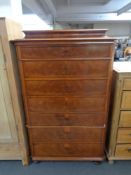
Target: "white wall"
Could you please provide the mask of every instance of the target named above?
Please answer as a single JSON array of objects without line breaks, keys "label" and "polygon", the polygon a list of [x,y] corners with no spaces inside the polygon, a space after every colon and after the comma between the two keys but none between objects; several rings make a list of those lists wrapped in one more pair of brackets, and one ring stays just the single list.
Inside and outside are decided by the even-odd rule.
[{"label": "white wall", "polygon": [[22,15],[19,21],[22,25],[23,30],[52,30],[53,26],[49,25],[44,21],[36,15],[34,14],[30,15]]},{"label": "white wall", "polygon": [[108,36],[121,37],[128,37],[130,36],[131,38],[131,22],[129,23],[124,22],[118,23],[119,22],[113,23],[108,23],[104,22],[106,23],[96,23],[94,24],[94,28],[98,29],[100,28],[104,29],[108,29],[109,31],[107,32]]},{"label": "white wall", "polygon": [[23,0],[0,0],[0,17],[8,17],[19,21],[19,18],[22,14],[22,10],[21,1]]}]

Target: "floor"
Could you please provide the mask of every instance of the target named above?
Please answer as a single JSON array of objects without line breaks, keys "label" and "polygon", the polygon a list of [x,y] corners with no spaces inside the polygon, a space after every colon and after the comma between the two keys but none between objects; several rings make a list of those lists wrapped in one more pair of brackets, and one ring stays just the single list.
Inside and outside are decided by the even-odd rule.
[{"label": "floor", "polygon": [[100,164],[96,164],[93,162],[42,162],[37,164],[33,163],[32,163],[28,166],[24,167],[22,166],[21,161],[0,161],[0,175],[105,175],[131,175],[131,161],[117,161],[113,164],[109,164],[106,162],[104,162]]}]

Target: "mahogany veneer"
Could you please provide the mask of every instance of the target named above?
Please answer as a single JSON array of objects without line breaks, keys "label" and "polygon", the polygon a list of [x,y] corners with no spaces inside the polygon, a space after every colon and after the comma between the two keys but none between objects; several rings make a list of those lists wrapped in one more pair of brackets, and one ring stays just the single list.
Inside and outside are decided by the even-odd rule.
[{"label": "mahogany veneer", "polygon": [[108,111],[112,70],[112,66],[114,50],[114,40],[105,36],[106,30],[64,30],[62,31],[25,31],[26,38],[21,40],[14,41],[17,51],[22,87],[23,96],[26,115],[26,125],[28,129],[31,153],[32,160],[103,160],[104,156],[105,139]]}]

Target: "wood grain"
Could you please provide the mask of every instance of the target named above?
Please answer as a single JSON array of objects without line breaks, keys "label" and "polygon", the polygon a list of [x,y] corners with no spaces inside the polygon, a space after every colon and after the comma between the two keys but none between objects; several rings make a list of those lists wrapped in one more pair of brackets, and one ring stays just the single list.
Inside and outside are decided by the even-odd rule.
[{"label": "wood grain", "polygon": [[95,126],[103,126],[103,123],[105,123],[105,119],[106,117],[105,113],[85,113],[58,113],[48,114],[36,112],[30,112],[29,115],[29,119],[27,120],[27,124],[30,126]]},{"label": "wood grain", "polygon": [[83,29],[85,30],[81,29],[71,30],[67,29],[69,30],[52,30],[54,31],[47,30],[43,30],[45,31],[41,30],[37,31],[38,30],[32,31],[24,31],[26,39],[29,38],[80,38],[95,37],[99,37],[99,38],[104,36],[105,38],[105,34],[107,30],[108,29],[94,29],[96,30],[88,29]]},{"label": "wood grain", "polygon": [[40,81],[36,80],[30,81],[31,80],[26,81],[26,92],[28,96],[67,96],[95,96],[104,95],[106,94],[107,86],[107,80],[92,80],[80,79],[66,80],[68,79],[63,80],[57,79],[59,80],[46,80]]},{"label": "wood grain", "polygon": [[131,100],[130,102],[131,98],[131,91],[124,91],[122,97],[121,108],[124,109],[131,109]]},{"label": "wood grain", "polygon": [[0,18],[0,32],[2,51],[0,49],[0,55],[3,54],[3,57],[0,58],[0,64],[2,59],[3,59],[2,63],[1,72],[2,80],[4,87],[3,89],[5,94],[4,96],[8,115],[8,120],[4,123],[0,125],[9,125],[11,138],[9,136],[7,141],[7,138],[5,144],[4,142],[0,143],[1,150],[0,155],[0,159],[15,159],[22,160],[24,166],[28,164],[28,148],[27,144],[25,128],[24,123],[24,116],[23,109],[22,100],[19,82],[18,69],[16,61],[16,54],[14,46],[10,43],[10,40],[19,39],[23,38],[23,35],[21,31],[21,26],[15,22],[6,18]]},{"label": "wood grain", "polygon": [[66,160],[66,157],[93,157],[102,157],[103,155],[101,144],[95,144],[77,143],[72,143],[69,142],[65,143],[52,143],[54,144],[37,143],[32,145],[32,156],[35,157],[52,157],[53,160],[53,157],[65,157]]},{"label": "wood grain", "polygon": [[123,89],[126,90],[131,90],[131,78],[125,78],[124,80]]},{"label": "wood grain", "polygon": [[33,78],[31,79],[40,78],[62,78],[66,77],[67,78],[79,77],[83,78],[85,77],[89,79],[92,78],[105,78],[108,76],[109,68],[109,60],[87,60],[89,61],[83,60],[73,60],[75,61],[70,60],[62,61],[63,60],[59,60],[53,61],[55,60],[47,61],[44,60],[40,61],[22,61],[22,65],[24,73],[24,75],[22,75],[26,78]]},{"label": "wood grain", "polygon": [[95,143],[103,143],[103,136],[104,128],[92,128],[80,126],[74,126],[76,127],[70,126],[62,126],[64,127],[58,126],[55,126],[51,127],[29,127],[29,133],[31,140],[31,142],[40,142],[51,143],[51,144],[55,142],[66,142],[66,141],[71,143],[72,142],[78,142]]},{"label": "wood grain", "polygon": [[120,115],[120,119],[119,124],[120,127],[131,127],[131,111],[122,111]]},{"label": "wood grain", "polygon": [[124,144],[126,145],[122,144],[124,145],[120,144],[122,145],[117,145],[116,148],[115,156],[124,157],[131,157],[131,144]]},{"label": "wood grain", "polygon": [[[72,59],[82,58],[87,59],[94,58],[98,59],[103,58],[110,58],[110,48],[108,44],[106,44],[100,43],[99,45],[94,43],[90,44],[78,45],[78,43],[75,47],[75,45],[64,45],[64,47],[60,44],[59,46],[53,45],[49,47],[50,46],[40,46],[40,44],[37,48],[37,42],[35,46],[35,47],[30,46],[30,45],[25,47],[21,47],[21,58],[27,60],[39,60],[44,59],[48,60],[52,59],[54,60],[59,59],[64,60],[62,59],[67,59],[74,60]],[[99,51],[99,56],[98,54]]]},{"label": "wood grain", "polygon": [[[27,32],[27,39],[13,41],[17,50],[18,60],[22,84],[22,91],[26,115],[26,122],[28,130],[30,143],[31,154],[32,160],[99,160],[103,160],[104,156],[104,152],[107,120],[108,114],[111,83],[113,57],[114,49],[114,39],[108,38],[104,36],[105,30],[87,30],[76,31],[53,31]],[[35,38],[39,36],[41,38]]]},{"label": "wood grain", "polygon": [[28,110],[31,112],[51,113],[66,113],[64,112],[71,113],[80,113],[97,112],[105,112],[105,98],[103,95],[102,97],[98,96],[99,97],[91,97],[93,98],[85,97],[48,97],[28,97]]},{"label": "wood grain", "polygon": [[118,130],[117,143],[131,143],[131,127],[130,129],[126,128],[121,128],[119,129]]},{"label": "wood grain", "polygon": [[110,117],[110,136],[108,140],[109,144],[108,143],[107,155],[109,160],[130,160],[131,158],[131,144],[130,146],[131,140],[131,107],[130,103],[131,95],[130,83],[131,77],[131,69],[124,66],[129,64],[127,63],[122,63],[116,62],[118,63],[114,63],[114,69],[113,78],[114,80],[112,86],[112,96],[111,105],[112,107],[110,111],[111,116]]}]

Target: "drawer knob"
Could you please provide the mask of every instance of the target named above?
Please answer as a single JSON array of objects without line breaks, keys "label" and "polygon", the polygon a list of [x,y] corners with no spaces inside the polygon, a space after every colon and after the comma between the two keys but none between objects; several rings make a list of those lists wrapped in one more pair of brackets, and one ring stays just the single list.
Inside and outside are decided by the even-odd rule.
[{"label": "drawer knob", "polygon": [[68,97],[65,97],[65,102],[68,102]]},{"label": "drawer knob", "polygon": [[67,120],[69,120],[69,115],[67,114],[63,117]]},{"label": "drawer knob", "polygon": [[127,152],[131,153],[131,148],[130,148],[126,150],[129,151]]},{"label": "drawer knob", "polygon": [[64,148],[68,149],[69,147],[70,149],[70,145],[68,144],[64,144]]},{"label": "drawer knob", "polygon": [[66,133],[70,133],[70,128],[64,128],[64,132]]}]

